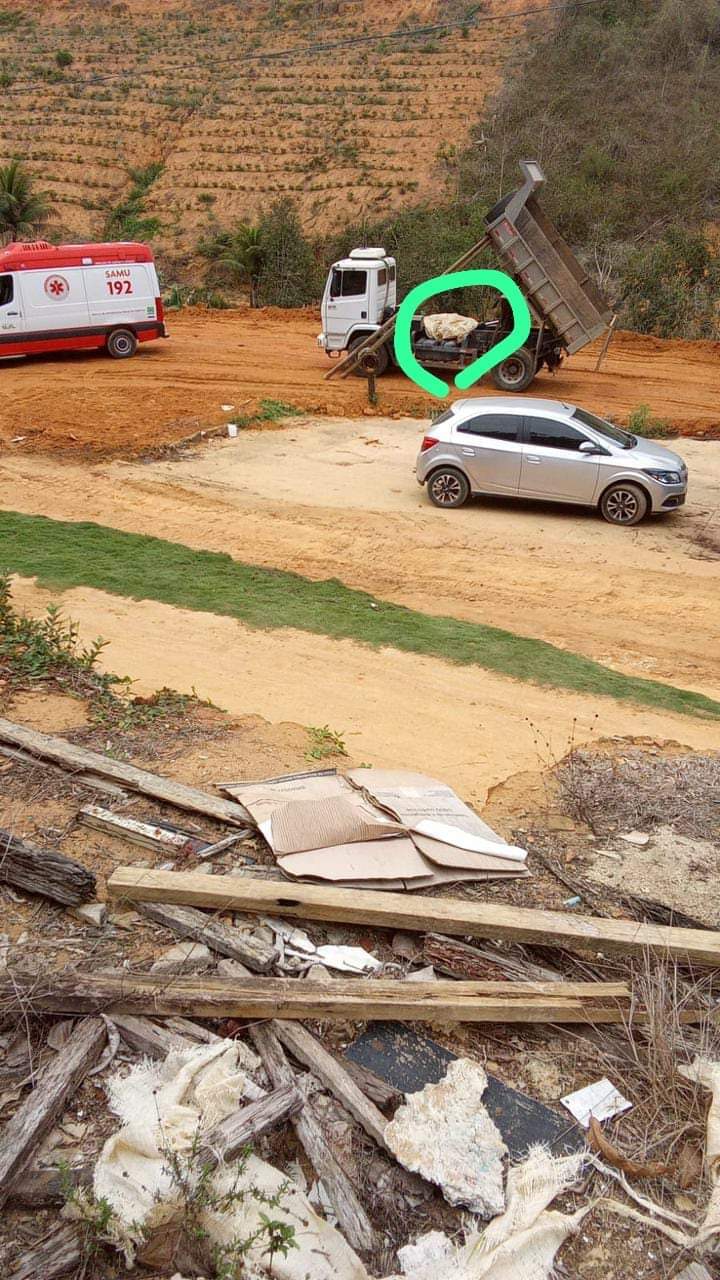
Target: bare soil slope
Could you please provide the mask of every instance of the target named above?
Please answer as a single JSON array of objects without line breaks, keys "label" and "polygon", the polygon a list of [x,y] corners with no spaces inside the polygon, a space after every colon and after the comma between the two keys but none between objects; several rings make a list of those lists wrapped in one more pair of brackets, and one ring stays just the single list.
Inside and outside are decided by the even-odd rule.
[{"label": "bare soil slope", "polygon": [[[314,413],[354,416],[369,412],[365,380],[324,381],[330,362],[315,344],[320,321],[312,310],[288,311],[270,308],[254,311],[247,310],[170,313],[170,341],[146,345],[131,361],[115,362],[101,354],[74,354],[3,362],[0,368],[0,443],[20,450],[65,451],[98,456],[129,455],[150,451],[223,424],[230,417],[220,406],[230,403],[243,415],[254,410],[263,399],[277,399]],[[536,380],[531,393],[573,401],[622,421],[642,402],[684,434],[720,438],[720,343],[669,341],[622,332],[615,337],[600,374],[594,372],[598,352],[594,346],[569,359],[554,378],[545,373]],[[380,379],[378,414],[426,416],[436,403],[400,374]],[[478,394],[494,392],[486,380],[476,389]]]},{"label": "bare soil slope", "polygon": [[[281,195],[295,196],[309,225],[335,225],[349,214],[373,216],[444,185],[455,145],[464,143],[487,95],[498,87],[505,63],[522,42],[527,18],[513,19],[513,12],[543,9],[550,0],[488,0],[478,25],[461,25],[468,5],[450,0],[398,0],[393,6],[373,0],[250,0],[242,5],[222,0],[165,0],[160,6],[145,0],[15,0],[12,9],[28,19],[19,29],[0,31],[0,62],[14,77],[0,121],[0,156],[18,154],[27,162],[58,205],[58,221],[75,236],[96,237],[105,217],[104,208],[117,204],[130,187],[128,169],[161,162],[165,170],[152,189],[147,211],[162,219],[161,243],[166,251],[186,251],[213,214],[222,221],[251,216]],[[75,62],[62,73],[54,60],[59,49],[69,50]],[[449,26],[417,39],[411,29],[446,22]]]}]

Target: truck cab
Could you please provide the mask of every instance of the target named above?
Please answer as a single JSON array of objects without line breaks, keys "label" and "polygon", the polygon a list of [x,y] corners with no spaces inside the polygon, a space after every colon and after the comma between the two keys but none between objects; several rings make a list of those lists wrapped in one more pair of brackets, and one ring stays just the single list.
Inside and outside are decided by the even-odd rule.
[{"label": "truck cab", "polygon": [[318,339],[319,345],[329,354],[351,349],[362,340],[378,330],[381,324],[396,309],[396,260],[379,247],[353,249],[348,256],[332,264],[326,282],[321,308],[323,330]]}]

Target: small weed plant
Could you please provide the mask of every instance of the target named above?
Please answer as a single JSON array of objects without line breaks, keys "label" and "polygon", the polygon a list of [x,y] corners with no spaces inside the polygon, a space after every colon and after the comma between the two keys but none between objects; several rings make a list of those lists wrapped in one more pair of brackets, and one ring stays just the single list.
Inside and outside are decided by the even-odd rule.
[{"label": "small weed plant", "polygon": [[333,730],[326,725],[321,727],[313,726],[308,727],[307,731],[310,741],[310,745],[306,754],[307,760],[320,760],[335,756],[348,757],[346,745],[341,732]]},{"label": "small weed plant", "polygon": [[643,403],[639,405],[630,412],[628,420],[628,430],[632,433],[645,437],[658,438],[673,438],[679,433],[665,419],[655,416],[648,405]]}]

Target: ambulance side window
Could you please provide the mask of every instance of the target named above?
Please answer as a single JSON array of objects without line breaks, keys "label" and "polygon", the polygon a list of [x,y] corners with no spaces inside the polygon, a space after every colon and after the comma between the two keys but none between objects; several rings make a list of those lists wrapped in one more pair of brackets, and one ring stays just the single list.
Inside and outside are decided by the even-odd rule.
[{"label": "ambulance side window", "polygon": [[14,293],[13,275],[7,274],[5,275],[0,275],[0,307],[4,306],[13,301]]}]

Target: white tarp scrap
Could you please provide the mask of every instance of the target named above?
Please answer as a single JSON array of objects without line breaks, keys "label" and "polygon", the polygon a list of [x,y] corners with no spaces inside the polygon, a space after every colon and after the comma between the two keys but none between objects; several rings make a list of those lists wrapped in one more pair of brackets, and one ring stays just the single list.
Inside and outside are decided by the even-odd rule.
[{"label": "white tarp scrap", "polygon": [[501,1212],[504,1207],[502,1159],[508,1149],[482,1102],[482,1096],[487,1086],[487,1076],[482,1067],[472,1060],[459,1058],[450,1063],[443,1079],[407,1096],[405,1104],[398,1108],[393,1119],[385,1129],[384,1137],[388,1147],[403,1166],[439,1186],[449,1204],[464,1206],[487,1217]]},{"label": "white tarp scrap", "polygon": [[698,1083],[710,1091],[712,1096],[706,1126],[705,1168],[712,1188],[704,1219],[698,1234],[700,1241],[706,1242],[720,1233],[720,1062],[697,1057],[689,1067],[679,1067],[680,1073],[687,1079]]},{"label": "white tarp scrap", "polygon": [[591,1118],[601,1121],[622,1113],[631,1108],[633,1104],[621,1094],[608,1078],[603,1078],[561,1098],[562,1104],[584,1128],[588,1128]]},{"label": "white tarp scrap", "polygon": [[[263,1094],[249,1074],[259,1060],[239,1041],[223,1040],[170,1054],[163,1063],[145,1062],[133,1067],[128,1075],[114,1075],[108,1086],[111,1107],[123,1125],[105,1144],[95,1166],[94,1196],[106,1199],[114,1211],[113,1231],[130,1259],[141,1227],[146,1234],[176,1221],[182,1211],[183,1193],[170,1169],[171,1152],[185,1159],[189,1177],[200,1176],[191,1159],[194,1143],[246,1100]],[[307,1198],[287,1176],[252,1154],[240,1176],[236,1165],[220,1166],[213,1177],[213,1190],[219,1195],[248,1188],[248,1195],[220,1213],[206,1208],[202,1223],[212,1242],[223,1246],[238,1238],[247,1239],[260,1225],[265,1205],[251,1194],[259,1189],[268,1197],[279,1196],[279,1205],[272,1208],[272,1217],[293,1226],[298,1247],[290,1249],[286,1258],[275,1254],[271,1263],[257,1243],[245,1259],[248,1277],[268,1277],[285,1280],[369,1280],[367,1270],[338,1231],[314,1212]]]},{"label": "white tarp scrap", "polygon": [[469,317],[463,316],[457,313],[437,313],[423,317],[423,325],[426,335],[435,341],[452,340],[462,340],[478,327],[479,320]]}]

